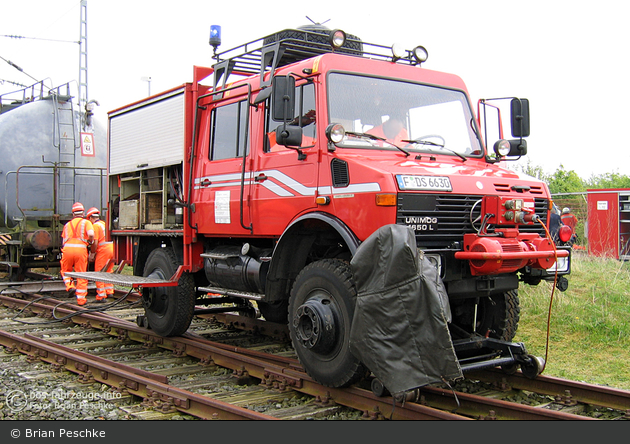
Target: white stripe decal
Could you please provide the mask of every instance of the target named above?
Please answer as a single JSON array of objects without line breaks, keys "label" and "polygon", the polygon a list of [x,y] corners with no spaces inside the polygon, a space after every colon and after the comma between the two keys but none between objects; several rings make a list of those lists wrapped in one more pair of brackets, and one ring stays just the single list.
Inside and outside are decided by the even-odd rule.
[{"label": "white stripe decal", "polygon": [[[287,197],[296,195],[305,196],[315,196],[315,191],[319,194],[336,194],[376,192],[381,190],[380,185],[375,182],[370,183],[354,184],[341,188],[334,188],[330,186],[312,187],[306,186],[287,175],[277,170],[267,170],[250,173],[254,176],[262,174],[274,179],[294,192],[294,194],[268,179],[259,183],[257,181],[254,185],[259,184],[278,196]],[[202,189],[235,186],[240,186],[241,174],[224,174],[226,175],[208,176],[194,179],[194,189]],[[245,184],[252,185],[252,179],[246,177]],[[201,183],[206,180],[210,181],[211,185],[202,186]]]},{"label": "white stripe decal", "polygon": [[282,197],[293,197],[296,195],[281,187],[277,184],[273,182],[267,181],[263,181],[260,185],[264,187],[270,191]]},{"label": "white stripe decal", "polygon": [[275,179],[279,182],[301,195],[306,196],[314,196],[316,188],[314,187],[308,187],[298,182],[292,178],[281,172],[276,170],[269,170],[265,171],[260,172],[266,175]]},{"label": "white stripe decal", "polygon": [[381,190],[379,183],[364,183],[362,184],[352,184],[346,187],[340,188],[333,188],[329,186],[323,186],[318,188],[318,194],[337,194],[356,193],[377,192]]}]

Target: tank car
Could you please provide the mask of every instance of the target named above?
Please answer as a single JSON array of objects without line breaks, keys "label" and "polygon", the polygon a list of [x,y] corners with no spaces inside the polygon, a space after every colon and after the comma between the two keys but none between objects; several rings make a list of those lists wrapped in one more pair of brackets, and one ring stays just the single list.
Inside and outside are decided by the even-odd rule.
[{"label": "tank car", "polygon": [[[97,206],[103,210],[106,194],[105,184],[106,170],[106,133],[104,126],[93,120],[91,113],[78,109],[71,94],[70,83],[44,92],[43,85],[39,94],[27,97],[27,90],[22,91],[22,99],[14,100],[15,94],[1,96],[0,121],[0,204],[0,271],[9,271],[12,280],[21,280],[28,268],[58,268],[61,254],[61,234],[64,224],[71,219],[71,207],[75,201],[81,201],[87,207]],[[88,122],[91,126],[85,126],[82,122]]]}]

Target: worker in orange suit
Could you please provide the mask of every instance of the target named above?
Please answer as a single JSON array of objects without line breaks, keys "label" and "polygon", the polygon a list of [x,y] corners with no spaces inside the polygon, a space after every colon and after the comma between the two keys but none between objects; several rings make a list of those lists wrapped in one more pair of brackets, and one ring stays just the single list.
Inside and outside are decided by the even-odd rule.
[{"label": "worker in orange suit", "polygon": [[[93,207],[87,211],[86,216],[90,221],[94,228],[94,236],[96,248],[95,254],[91,253],[89,259],[94,262],[94,271],[101,271],[112,272],[114,267],[113,257],[114,253],[113,242],[106,241],[106,231],[105,222],[100,219],[100,212],[97,208]],[[96,287],[97,291],[96,300],[101,301],[105,300],[107,296],[113,294],[114,290],[112,283],[105,283],[100,281],[96,281]],[[103,269],[107,266],[106,270]]]},{"label": "worker in orange suit", "polygon": [[403,140],[409,139],[408,133],[404,126],[403,120],[396,117],[390,117],[387,121],[367,131],[367,133],[385,139],[394,144],[400,146],[402,143],[404,146]]},{"label": "worker in orange suit", "polygon": [[96,250],[94,243],[94,229],[92,223],[88,220],[84,218],[84,207],[80,202],[76,202],[72,208],[73,219],[66,223],[62,232],[62,246],[61,275],[64,281],[67,291],[71,294],[76,294],[77,302],[80,306],[86,304],[87,300],[87,292],[88,280],[80,278],[76,279],[76,284],[72,278],[66,275],[67,272],[86,272],[88,263],[88,246]]}]

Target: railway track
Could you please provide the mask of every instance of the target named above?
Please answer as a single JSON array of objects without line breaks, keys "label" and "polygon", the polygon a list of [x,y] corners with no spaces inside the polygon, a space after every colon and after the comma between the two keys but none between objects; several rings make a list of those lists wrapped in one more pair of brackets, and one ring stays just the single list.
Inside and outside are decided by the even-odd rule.
[{"label": "railway track", "polygon": [[[396,419],[492,420],[515,419],[558,420],[607,419],[616,420],[630,419],[630,392],[541,376],[532,381],[518,373],[511,375],[497,371],[474,373],[451,387],[446,385],[432,385],[395,397],[374,395],[368,381],[344,390],[320,386],[304,372],[292,351],[284,327],[228,313],[198,315],[186,335],[173,338],[162,338],[136,324],[137,317],[142,314],[136,295],[120,293],[116,302],[81,308],[59,297],[58,291],[37,289],[29,282],[29,290],[17,284],[0,287],[1,322],[0,343],[11,358],[22,354],[29,363],[47,364],[51,372],[78,375],[78,381],[85,386],[95,385],[116,395],[114,401],[129,419],[182,418],[225,419]],[[110,311],[95,311],[108,306]]]}]

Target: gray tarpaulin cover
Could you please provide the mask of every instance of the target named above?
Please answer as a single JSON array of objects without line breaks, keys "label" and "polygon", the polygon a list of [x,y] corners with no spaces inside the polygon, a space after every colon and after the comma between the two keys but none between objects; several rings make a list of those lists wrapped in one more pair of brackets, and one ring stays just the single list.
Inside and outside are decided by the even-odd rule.
[{"label": "gray tarpaulin cover", "polygon": [[400,225],[387,225],[379,229],[360,245],[351,262],[358,293],[350,336],[350,351],[367,366],[391,393],[399,393],[443,380],[453,380],[463,376],[456,357],[447,324],[450,314],[447,294],[437,269],[417,248],[414,231],[408,227]]}]

